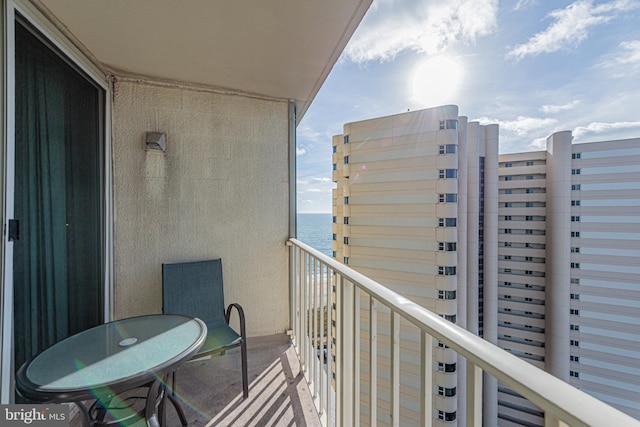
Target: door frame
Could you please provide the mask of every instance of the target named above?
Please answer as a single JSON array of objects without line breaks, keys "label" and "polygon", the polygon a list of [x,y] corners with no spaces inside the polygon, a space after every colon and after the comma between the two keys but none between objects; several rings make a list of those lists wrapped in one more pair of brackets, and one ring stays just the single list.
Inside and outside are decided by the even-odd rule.
[{"label": "door frame", "polygon": [[90,55],[82,51],[73,41],[73,37],[59,29],[44,13],[27,0],[1,0],[0,16],[3,30],[0,34],[0,110],[0,143],[0,211],[2,215],[3,232],[0,247],[0,349],[0,404],[12,403],[14,399],[13,332],[13,243],[7,240],[6,232],[8,220],[14,218],[15,130],[15,43],[14,39],[16,16],[19,15],[44,36],[50,43],[70,60],[98,86],[105,91],[103,110],[103,162],[102,166],[103,180],[103,265],[103,311],[104,323],[113,319],[113,289],[112,282],[113,272],[112,253],[113,231],[112,210],[111,111],[112,87],[109,73],[90,59]]}]

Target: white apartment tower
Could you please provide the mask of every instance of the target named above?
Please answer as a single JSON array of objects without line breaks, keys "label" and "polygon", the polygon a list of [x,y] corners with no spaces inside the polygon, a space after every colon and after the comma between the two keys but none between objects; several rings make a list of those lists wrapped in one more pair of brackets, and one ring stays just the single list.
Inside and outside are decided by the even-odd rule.
[{"label": "white apartment tower", "polygon": [[[640,139],[573,144],[571,132],[557,132],[548,138],[546,151],[501,155],[499,172],[498,337],[500,346],[636,418],[640,416],[640,319]],[[543,425],[542,412],[501,384],[498,395],[500,426]]]},{"label": "white apartment tower", "polygon": [[[445,106],[346,124],[342,135],[333,137],[333,179],[337,184],[333,197],[333,257],[412,300],[636,418],[640,418],[640,212],[640,139],[573,144],[571,131],[556,132],[547,139],[547,150],[498,155],[498,125],[483,126],[459,116],[457,106]],[[434,344],[434,425],[465,425],[465,413],[464,366],[452,350]],[[544,426],[543,412],[513,391],[485,375],[484,426]],[[401,411],[409,424],[420,409],[412,359],[402,360]],[[389,420],[384,381],[378,391],[377,421],[384,426]],[[367,385],[361,389],[361,421],[368,422]],[[378,347],[379,360],[390,354],[387,341],[380,335]],[[417,345],[415,337],[407,331],[401,344],[410,348]],[[389,365],[381,361],[377,366],[382,375]],[[388,326],[380,319],[379,334]],[[368,318],[364,307],[361,318],[365,325]],[[366,359],[360,365],[368,369]]]},{"label": "white apartment tower", "polygon": [[[335,258],[447,319],[497,343],[497,295],[498,125],[483,126],[459,116],[457,106],[444,106],[348,124],[344,125],[344,133],[333,138],[333,180],[338,184],[333,196],[334,204],[333,246]],[[452,350],[436,343],[434,349],[434,376],[436,384],[433,411],[435,425],[464,425],[464,395],[464,381],[458,382],[458,376],[465,376],[464,367]],[[419,377],[416,363],[404,359],[401,365],[401,402],[404,421],[410,424],[418,419],[420,404],[415,379]],[[377,419],[382,425],[389,421],[383,383],[378,400]],[[407,331],[401,344],[409,348],[417,346],[417,336]],[[366,422],[369,411],[366,386],[362,391],[362,420]],[[385,338],[379,335],[379,361],[389,354]],[[496,408],[496,386],[487,380],[489,401]],[[381,320],[378,330],[381,335],[387,325]],[[381,362],[378,371],[388,370],[388,364]],[[365,307],[361,318],[368,320]],[[487,412],[495,418],[496,409]],[[367,369],[367,361],[363,359],[362,366]]]}]

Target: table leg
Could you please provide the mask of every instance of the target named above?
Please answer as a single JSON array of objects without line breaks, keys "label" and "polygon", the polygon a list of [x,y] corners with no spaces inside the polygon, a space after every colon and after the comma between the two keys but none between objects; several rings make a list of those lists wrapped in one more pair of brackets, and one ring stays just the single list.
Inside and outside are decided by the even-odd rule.
[{"label": "table leg", "polygon": [[82,418],[82,426],[85,427],[90,427],[94,426],[94,422],[91,418],[89,414],[89,410],[86,407],[82,402],[83,401],[74,401],[73,403],[77,406],[81,414]]}]

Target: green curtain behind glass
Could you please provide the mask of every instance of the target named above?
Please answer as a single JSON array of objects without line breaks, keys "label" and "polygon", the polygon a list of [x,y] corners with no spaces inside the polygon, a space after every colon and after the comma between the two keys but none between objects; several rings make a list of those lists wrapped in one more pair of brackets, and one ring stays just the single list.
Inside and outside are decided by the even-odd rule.
[{"label": "green curtain behind glass", "polygon": [[101,323],[103,311],[102,306],[101,230],[100,127],[100,106],[101,92],[29,31],[17,23],[16,28],[16,75],[15,218],[20,221],[20,239],[14,243],[14,321],[15,365],[16,369],[29,358],[67,336]]}]

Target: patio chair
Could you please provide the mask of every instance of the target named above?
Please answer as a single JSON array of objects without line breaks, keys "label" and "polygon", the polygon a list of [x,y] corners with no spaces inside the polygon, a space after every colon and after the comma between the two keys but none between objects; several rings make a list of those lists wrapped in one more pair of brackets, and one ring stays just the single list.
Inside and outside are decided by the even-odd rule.
[{"label": "patio chair", "polygon": [[[206,340],[202,347],[192,359],[196,359],[213,354],[223,354],[228,349],[240,346],[241,350],[243,393],[244,398],[248,397],[247,353],[246,346],[245,318],[242,307],[236,303],[229,304],[225,311],[223,288],[222,267],[220,259],[202,261],[167,264],[162,264],[163,290],[163,314],[181,314],[199,318],[207,325],[208,331]],[[238,333],[228,325],[232,308],[238,310],[240,333]],[[175,386],[175,371],[173,381]]]}]

